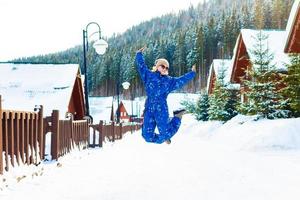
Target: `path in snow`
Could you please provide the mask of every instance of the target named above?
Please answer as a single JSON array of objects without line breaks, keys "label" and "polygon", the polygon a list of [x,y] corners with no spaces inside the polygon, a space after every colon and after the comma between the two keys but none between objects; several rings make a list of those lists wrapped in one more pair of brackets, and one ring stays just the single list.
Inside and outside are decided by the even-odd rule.
[{"label": "path in snow", "polygon": [[256,152],[237,150],[201,137],[196,133],[201,130],[187,127],[186,121],[183,121],[183,126],[170,145],[164,144],[160,145],[145,143],[138,132],[132,134],[128,133],[122,140],[114,143],[106,143],[103,149],[90,149],[79,152],[75,151],[59,160],[62,166],[57,168],[57,162],[42,164],[38,169],[44,168],[42,176],[31,178],[29,175],[18,183],[10,182],[9,187],[0,193],[0,200],[27,199],[51,199],[80,200],[84,199],[105,200],[115,199],[120,200],[151,200],[182,199],[191,200],[195,199],[216,200],[222,199],[237,200],[269,200],[297,199],[300,195],[300,157],[298,153],[280,151]]}]

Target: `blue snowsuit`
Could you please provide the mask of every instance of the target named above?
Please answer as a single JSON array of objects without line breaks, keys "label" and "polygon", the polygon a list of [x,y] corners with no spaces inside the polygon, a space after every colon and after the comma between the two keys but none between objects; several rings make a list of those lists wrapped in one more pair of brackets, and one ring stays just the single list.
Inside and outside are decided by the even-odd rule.
[{"label": "blue snowsuit", "polygon": [[[142,131],[142,135],[144,139],[148,142],[156,143],[161,144],[175,135],[179,128],[181,123],[181,119],[177,117],[173,117],[173,118],[169,120],[169,115],[168,111],[167,98],[168,94],[172,91],[178,89],[182,87],[196,76],[196,72],[193,71],[189,72],[182,76],[178,77],[174,77],[162,75],[158,71],[154,72],[150,71],[145,63],[144,58],[142,52],[138,52],[136,55],[137,69],[144,84],[147,96],[145,104],[144,117],[144,121]],[[159,135],[154,132],[156,126],[158,127]]]}]

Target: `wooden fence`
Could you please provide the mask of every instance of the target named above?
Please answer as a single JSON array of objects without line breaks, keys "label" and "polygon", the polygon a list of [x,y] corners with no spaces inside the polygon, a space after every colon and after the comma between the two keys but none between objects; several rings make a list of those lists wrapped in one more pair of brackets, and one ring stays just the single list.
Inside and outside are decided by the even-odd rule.
[{"label": "wooden fence", "polygon": [[45,135],[47,132],[51,132],[51,153],[52,159],[57,159],[62,156],[70,152],[73,148],[78,147],[79,149],[88,147],[89,129],[88,120],[79,120],[73,121],[72,117],[67,120],[59,120],[59,110],[53,110],[51,117],[46,117],[45,120],[46,128]]},{"label": "wooden fence", "polygon": [[[3,110],[1,102],[1,94],[0,97],[0,174],[3,174],[4,170],[8,171],[11,165],[13,168],[16,164],[20,165],[21,163],[28,164],[39,164],[40,161],[44,159],[45,153],[45,142],[46,134],[51,134],[51,153],[52,159],[57,159],[71,151],[74,148],[84,149],[90,146],[95,147],[96,146],[96,134],[98,134],[98,146],[102,147],[103,141],[107,140],[113,142],[118,139],[122,138],[124,133],[140,129],[141,125],[138,124],[134,125],[115,124],[114,122],[106,124],[102,121],[96,125],[89,125],[87,120],[73,120],[72,118],[65,120],[59,120],[59,110],[53,110],[52,115],[48,117],[43,118],[43,107],[41,106],[34,112]],[[92,131],[92,143],[90,143],[90,136],[89,131],[91,127]]]},{"label": "wooden fence", "polygon": [[[90,145],[90,146],[94,147],[98,145],[100,147],[104,146],[103,145],[103,141],[107,140],[110,142],[114,142],[115,140],[122,139],[123,135],[127,132],[131,131],[132,132],[140,129],[142,125],[140,124],[129,124],[125,125],[121,123],[119,124],[117,124],[113,122],[108,123],[104,123],[104,121],[100,121],[99,124],[94,124],[89,126],[93,129],[92,136],[92,141]],[[97,136],[98,134],[98,141],[96,141]]]},{"label": "wooden fence", "polygon": [[42,106],[38,112],[22,112],[18,111],[2,110],[1,99],[0,95],[0,174],[2,174],[4,169],[8,172],[10,165],[13,167],[17,164],[20,165],[21,162],[28,164],[38,164],[39,161],[44,158],[44,147],[43,120],[43,111]]}]

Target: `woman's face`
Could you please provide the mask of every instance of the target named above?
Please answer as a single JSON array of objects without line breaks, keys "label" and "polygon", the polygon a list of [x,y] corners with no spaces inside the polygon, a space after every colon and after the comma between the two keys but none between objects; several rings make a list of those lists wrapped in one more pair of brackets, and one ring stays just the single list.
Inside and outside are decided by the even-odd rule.
[{"label": "woman's face", "polygon": [[162,75],[168,75],[168,72],[169,68],[164,65],[161,65],[157,67],[157,69],[161,74]]}]

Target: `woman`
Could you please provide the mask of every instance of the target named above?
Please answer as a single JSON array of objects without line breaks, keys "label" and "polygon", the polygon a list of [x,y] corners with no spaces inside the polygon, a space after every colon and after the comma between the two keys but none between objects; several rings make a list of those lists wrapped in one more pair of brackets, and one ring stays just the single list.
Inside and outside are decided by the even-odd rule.
[{"label": "woman", "polygon": [[[181,118],[185,111],[184,109],[173,112],[174,116],[170,121],[169,116],[168,110],[167,99],[168,94],[172,91],[178,89],[182,87],[195,77],[196,73],[196,68],[194,64],[191,71],[180,77],[172,77],[168,75],[169,64],[167,60],[162,58],[157,60],[156,61],[152,71],[150,71],[146,65],[144,60],[143,53],[145,46],[137,51],[136,58],[137,65],[137,69],[143,82],[146,91],[147,97],[145,104],[144,117],[144,122],[142,130],[142,135],[147,142],[157,143],[160,144],[164,142],[171,144],[171,138],[175,135],[179,128],[181,123]],[[157,126],[159,133],[157,135],[154,131],[156,126]]]}]

